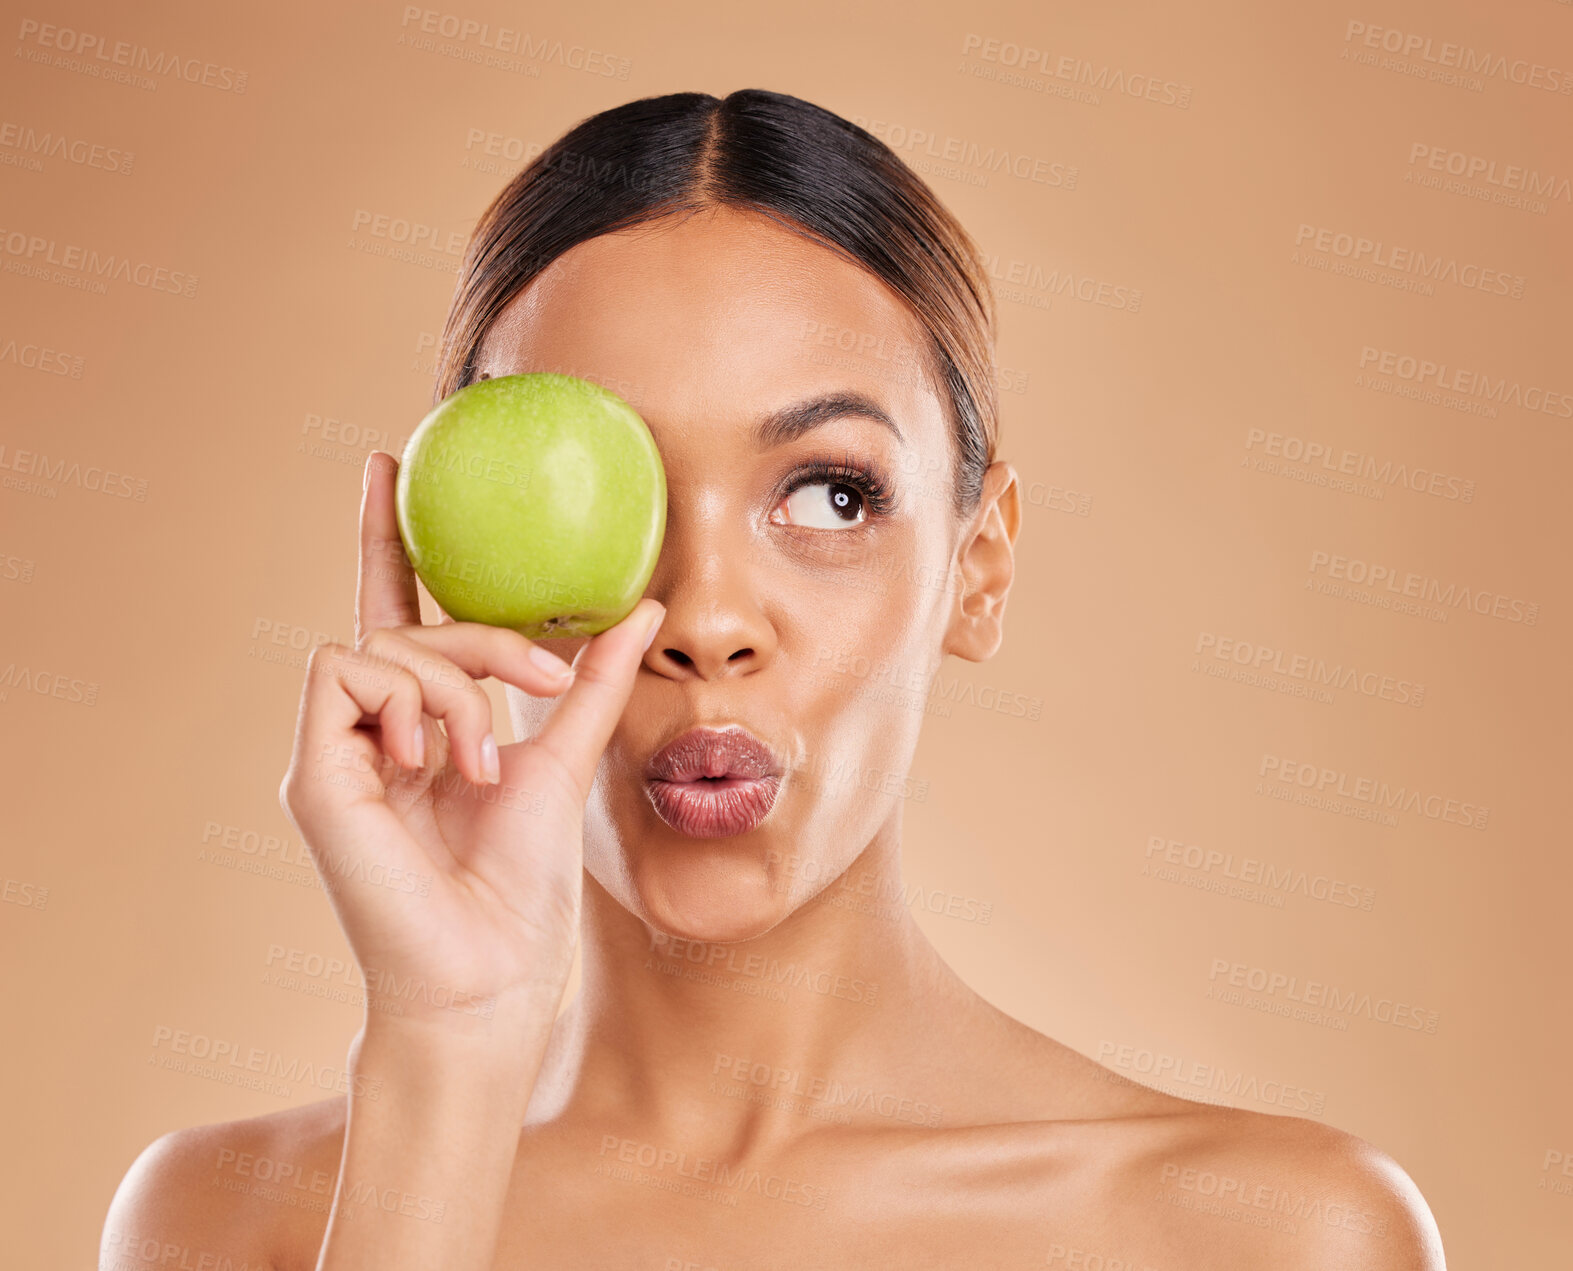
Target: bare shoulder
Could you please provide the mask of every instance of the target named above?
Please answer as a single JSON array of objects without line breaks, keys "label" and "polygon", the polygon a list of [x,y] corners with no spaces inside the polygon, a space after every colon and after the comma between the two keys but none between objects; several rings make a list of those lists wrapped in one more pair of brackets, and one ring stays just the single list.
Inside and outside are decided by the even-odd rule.
[{"label": "bare shoulder", "polygon": [[1443,1251],[1435,1220],[1413,1180],[1390,1156],[1356,1135],[1304,1118],[1247,1111],[1174,1100],[1190,1108],[1172,1113],[1136,1158],[1124,1180],[1132,1199],[1146,1197],[1174,1213],[1169,1231],[1206,1242],[1225,1226],[1239,1228],[1239,1250],[1289,1271],[1335,1266],[1353,1271],[1443,1271]]},{"label": "bare shoulder", "polygon": [[1161,1267],[1269,1266],[1294,1271],[1339,1267],[1345,1271],[1443,1271],[1443,1249],[1435,1221],[1417,1186],[1391,1157],[1362,1138],[1308,1118],[1243,1110],[1186,1099],[1142,1087],[1082,1056],[1065,1063],[1087,1111],[1078,1126],[1088,1142],[1100,1145],[1106,1200],[1131,1228],[1147,1232],[1150,1264]]},{"label": "bare shoulder", "polygon": [[996,1052],[1014,1055],[1010,1118],[996,1119],[999,1140],[1039,1193],[1030,1208],[1047,1216],[1036,1238],[1067,1269],[1098,1255],[1109,1266],[1183,1268],[1266,1267],[1295,1271],[1336,1267],[1350,1271],[1443,1271],[1441,1236],[1428,1206],[1412,1179],[1390,1156],[1364,1139],[1308,1118],[1242,1110],[1178,1097],[1142,1085],[1043,1035],[1017,1024],[1018,1032]]},{"label": "bare shoulder", "polygon": [[257,1117],[170,1131],[149,1144],[129,1167],[109,1207],[100,1245],[100,1269],[147,1265],[232,1266],[238,1271],[270,1271],[293,1261],[289,1254],[315,1233],[319,1245],[331,1203],[343,1141],[346,1099],[336,1098]]}]

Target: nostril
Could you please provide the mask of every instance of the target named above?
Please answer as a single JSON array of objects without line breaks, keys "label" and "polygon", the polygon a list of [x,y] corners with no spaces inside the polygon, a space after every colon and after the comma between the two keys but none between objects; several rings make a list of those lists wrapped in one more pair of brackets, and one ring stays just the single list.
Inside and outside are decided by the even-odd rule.
[{"label": "nostril", "polygon": [[662,652],[669,658],[680,665],[685,666],[693,666],[692,659],[678,649],[668,648]]},{"label": "nostril", "polygon": [[746,648],[734,652],[728,659],[729,662],[751,655],[754,650]]}]

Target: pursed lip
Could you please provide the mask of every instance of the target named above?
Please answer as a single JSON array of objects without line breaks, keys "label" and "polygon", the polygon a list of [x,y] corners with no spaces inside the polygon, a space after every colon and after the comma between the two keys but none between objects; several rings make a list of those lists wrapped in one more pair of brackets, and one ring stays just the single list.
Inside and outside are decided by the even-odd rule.
[{"label": "pursed lip", "polygon": [[650,759],[645,772],[645,790],[658,815],[676,831],[695,837],[721,837],[747,833],[763,821],[773,806],[781,784],[781,767],[768,746],[739,725],[722,728],[698,727],[687,731],[663,747]]}]

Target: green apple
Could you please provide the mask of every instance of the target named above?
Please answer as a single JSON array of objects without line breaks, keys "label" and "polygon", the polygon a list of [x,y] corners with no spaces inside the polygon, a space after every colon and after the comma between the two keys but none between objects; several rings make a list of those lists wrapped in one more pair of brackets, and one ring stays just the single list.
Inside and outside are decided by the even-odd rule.
[{"label": "green apple", "polygon": [[666,476],[654,438],[640,417],[623,398],[585,379],[554,373],[528,373],[480,380],[456,391],[436,406],[409,437],[396,482],[397,521],[405,549],[418,575],[442,609],[453,618],[511,628],[531,638],[593,635],[617,623],[636,605],[651,577],[663,541],[666,516]]}]

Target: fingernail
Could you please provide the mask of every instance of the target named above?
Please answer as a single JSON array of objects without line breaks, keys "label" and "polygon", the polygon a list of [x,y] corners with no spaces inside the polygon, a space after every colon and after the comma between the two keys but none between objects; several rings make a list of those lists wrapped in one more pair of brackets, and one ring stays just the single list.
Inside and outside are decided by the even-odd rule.
[{"label": "fingernail", "polygon": [[498,784],[500,780],[500,770],[498,750],[494,735],[488,731],[481,744],[481,752],[483,773],[487,781],[492,784]]},{"label": "fingernail", "polygon": [[644,642],[642,653],[647,652],[654,640],[666,613],[665,608],[661,607],[652,621]]},{"label": "fingernail", "polygon": [[528,651],[530,659],[539,669],[556,678],[565,678],[572,674],[571,668],[559,657],[541,646],[532,644]]},{"label": "fingernail", "polygon": [[421,769],[424,765],[425,746],[424,739],[424,728],[423,723],[417,723],[414,734],[415,767]]}]

